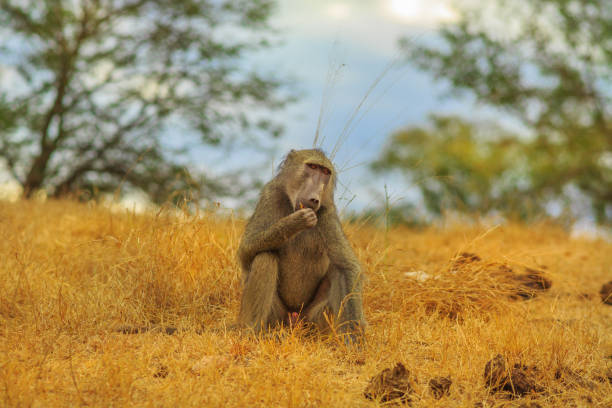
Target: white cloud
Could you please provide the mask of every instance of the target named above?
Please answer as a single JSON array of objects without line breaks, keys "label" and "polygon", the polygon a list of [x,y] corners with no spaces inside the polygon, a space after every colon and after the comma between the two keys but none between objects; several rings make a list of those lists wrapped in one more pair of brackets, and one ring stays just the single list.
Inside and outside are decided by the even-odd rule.
[{"label": "white cloud", "polygon": [[335,40],[382,55],[393,56],[397,55],[397,40],[404,35],[420,35],[431,32],[442,23],[456,21],[458,17],[446,0],[388,0],[380,1],[374,0],[355,2],[342,1],[332,2],[320,0],[313,0],[306,2],[291,0],[280,1],[279,11],[274,18],[276,26],[280,27],[284,36],[288,37],[288,41],[305,41],[312,42],[318,39]]},{"label": "white cloud", "polygon": [[426,28],[436,28],[439,24],[457,21],[458,15],[446,1],[440,0],[388,0],[383,7],[383,11],[388,17],[408,25]]},{"label": "white cloud", "polygon": [[328,6],[326,11],[329,16],[335,19],[343,20],[351,16],[351,9],[349,5],[343,2],[339,2],[337,3],[333,3]]}]

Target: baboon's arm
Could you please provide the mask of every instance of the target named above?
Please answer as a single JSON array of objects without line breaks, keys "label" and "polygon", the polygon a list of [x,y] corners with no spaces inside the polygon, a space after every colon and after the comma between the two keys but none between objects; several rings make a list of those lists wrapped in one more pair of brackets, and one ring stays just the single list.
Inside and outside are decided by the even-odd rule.
[{"label": "baboon's arm", "polygon": [[279,219],[274,217],[278,217],[278,204],[270,199],[262,198],[258,204],[256,209],[246,228],[238,250],[238,256],[244,268],[247,269],[256,255],[260,253],[279,249],[282,246],[290,239],[299,232],[316,224],[317,218],[313,211],[310,209],[299,210]]},{"label": "baboon's arm", "polygon": [[336,209],[332,207],[323,209],[319,215],[319,227],[322,236],[325,241],[330,261],[330,269],[328,277],[330,281],[330,305],[340,322],[340,331],[345,332],[352,332],[364,329],[366,324],[363,312],[362,299],[362,284],[361,267],[343,231]]},{"label": "baboon's arm", "polygon": [[240,260],[245,264],[249,264],[255,256],[259,253],[278,249],[290,238],[296,234],[299,230],[291,215],[282,218],[278,221],[266,229],[257,233],[250,234],[246,233],[240,245],[238,253]]}]

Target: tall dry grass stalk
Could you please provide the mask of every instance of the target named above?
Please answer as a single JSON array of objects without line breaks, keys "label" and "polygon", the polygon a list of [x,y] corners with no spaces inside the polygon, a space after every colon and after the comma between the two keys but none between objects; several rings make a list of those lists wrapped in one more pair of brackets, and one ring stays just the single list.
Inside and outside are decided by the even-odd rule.
[{"label": "tall dry grass stalk", "polygon": [[[612,278],[612,243],[574,239],[553,225],[507,225],[492,229],[459,226],[421,231],[399,228],[380,230],[349,224],[345,229],[366,271],[364,302],[369,325],[365,350],[348,350],[332,338],[307,337],[298,329],[285,331],[278,336],[256,337],[225,330],[237,314],[240,292],[240,272],[234,256],[244,222],[204,213],[200,218],[178,217],[168,212],[144,215],[112,212],[101,207],[65,201],[0,203],[0,406],[235,406],[332,407],[377,406],[362,395],[369,378],[384,368],[402,361],[414,378],[413,406],[515,406],[534,401],[543,406],[612,406],[612,385],[605,375],[612,365],[612,307],[602,304],[596,295],[601,284]],[[510,362],[537,366],[537,381],[545,391],[513,400],[488,393],[483,376],[485,363],[500,352]],[[517,276],[528,269],[541,271],[554,285],[528,301],[517,295]],[[112,329],[124,325],[172,325],[181,328],[173,337],[154,331],[126,336]],[[449,376],[452,380],[451,395],[436,401],[427,387],[430,377]]]}]

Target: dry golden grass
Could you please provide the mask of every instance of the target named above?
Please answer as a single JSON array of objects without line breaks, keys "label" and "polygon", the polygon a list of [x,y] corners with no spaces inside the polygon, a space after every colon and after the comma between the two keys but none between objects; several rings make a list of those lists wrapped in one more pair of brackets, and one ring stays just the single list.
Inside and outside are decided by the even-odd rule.
[{"label": "dry golden grass", "polygon": [[[368,380],[382,369],[402,361],[413,376],[413,406],[515,406],[534,401],[543,406],[612,406],[612,385],[603,377],[612,364],[612,306],[603,305],[596,294],[602,284],[612,278],[612,243],[572,239],[554,225],[521,226],[510,225],[493,228],[458,226],[420,231],[399,228],[386,231],[351,224],[345,228],[367,273],[364,298],[369,327],[364,351],[348,350],[333,339],[307,337],[290,330],[280,338],[258,338],[224,330],[238,312],[241,275],[234,256],[244,222],[218,218],[211,214],[198,218],[176,217],[165,213],[148,215],[118,214],[101,207],[70,202],[21,202],[0,204],[0,406],[230,406],[345,407],[381,405],[363,398]],[[483,377],[485,363],[500,352],[511,362],[538,366],[537,380],[545,392],[513,400],[488,394]],[[500,271],[501,263],[521,272],[527,267],[545,270],[554,283],[551,289],[531,300],[512,300],[507,296],[514,286]],[[112,330],[123,324],[143,326],[151,323],[177,326],[183,329],[173,336],[152,332],[129,336]],[[435,401],[427,387],[428,380],[436,376],[451,376],[450,396]],[[456,256],[464,251],[477,254],[482,260],[458,264]],[[405,273],[421,271],[433,277],[421,282]],[[559,368],[573,371],[574,377],[554,378]]]}]

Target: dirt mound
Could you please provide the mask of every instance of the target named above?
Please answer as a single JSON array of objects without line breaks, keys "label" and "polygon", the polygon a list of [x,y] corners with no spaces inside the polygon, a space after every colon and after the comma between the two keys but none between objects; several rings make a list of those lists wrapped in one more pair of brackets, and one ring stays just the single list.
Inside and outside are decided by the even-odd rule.
[{"label": "dirt mound", "polygon": [[516,364],[510,369],[507,368],[506,359],[500,354],[499,354],[491,360],[485,365],[484,376],[486,386],[491,393],[504,392],[509,393],[511,397],[515,398],[530,393],[542,392],[542,387],[537,384],[534,378],[534,374],[538,369],[535,367],[530,367],[520,364]]},{"label": "dirt mound", "polygon": [[525,268],[526,273],[522,274],[517,274],[515,273],[513,278],[517,285],[515,295],[523,299],[529,299],[535,297],[539,292],[548,290],[552,285],[552,281],[544,276],[544,272],[542,271],[529,268]]},{"label": "dirt mound", "polygon": [[596,384],[585,376],[585,373],[580,371],[575,371],[567,367],[561,367],[555,371],[555,379],[560,381],[561,384],[566,388],[583,388],[587,389],[592,390],[596,388]]},{"label": "dirt mound", "polygon": [[408,403],[411,401],[410,394],[414,392],[410,378],[410,373],[400,361],[392,368],[386,368],[378,374],[371,378],[369,383],[364,392],[364,396],[368,399],[375,400],[379,400],[382,402],[387,402],[397,400],[402,403]]},{"label": "dirt mound", "polygon": [[602,300],[605,304],[612,305],[612,280],[608,282],[604,284],[603,284],[599,292],[600,295]]},{"label": "dirt mound", "polygon": [[450,395],[450,387],[452,383],[451,379],[447,377],[433,377],[429,382],[430,390],[435,399],[440,399],[446,395]]},{"label": "dirt mound", "polygon": [[454,265],[469,264],[469,263],[481,261],[481,259],[477,254],[473,253],[465,252],[463,252],[458,255],[454,261]]},{"label": "dirt mound", "polygon": [[167,377],[169,373],[169,369],[168,366],[164,365],[159,365],[156,369],[154,375],[153,373],[153,377],[158,378],[165,378]]}]

